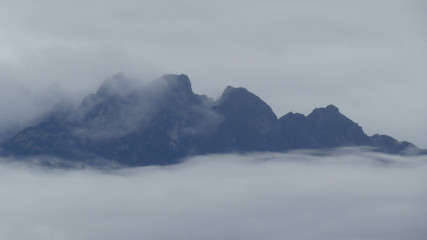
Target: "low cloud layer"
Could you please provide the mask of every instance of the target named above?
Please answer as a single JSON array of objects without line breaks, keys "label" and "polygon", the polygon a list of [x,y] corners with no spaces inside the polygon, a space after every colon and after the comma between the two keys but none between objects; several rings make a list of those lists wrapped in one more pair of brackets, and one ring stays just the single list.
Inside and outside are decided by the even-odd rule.
[{"label": "low cloud layer", "polygon": [[427,218],[427,161],[426,157],[410,158],[371,153],[354,149],[345,149],[332,152],[293,152],[285,154],[268,153],[244,155],[216,155],[192,158],[182,164],[164,167],[148,167],[107,171],[91,170],[53,170],[8,162],[0,165],[0,239],[53,239],[57,240],[80,239],[186,239],[262,239],[271,240],[294,239],[301,240],[324,239],[399,240],[403,239],[424,240],[427,233],[425,222]]}]

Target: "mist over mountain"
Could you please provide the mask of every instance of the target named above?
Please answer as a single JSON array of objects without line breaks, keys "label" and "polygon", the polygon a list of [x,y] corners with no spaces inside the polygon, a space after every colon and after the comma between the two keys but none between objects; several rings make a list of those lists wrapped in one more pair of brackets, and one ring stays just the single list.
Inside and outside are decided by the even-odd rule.
[{"label": "mist over mountain", "polygon": [[279,152],[296,149],[318,149],[351,146],[367,146],[376,151],[394,154],[423,154],[427,152],[408,142],[401,142],[389,136],[381,135],[368,136],[358,124],[340,113],[339,109],[333,105],[315,109],[307,116],[297,113],[289,113],[279,118],[275,115],[270,106],[254,94],[243,88],[226,87],[220,98],[216,100],[194,93],[187,75],[165,75],[158,79],[147,84],[142,84],[119,73],[103,83],[96,92],[85,97],[76,109],[60,109],[53,111],[34,125],[26,128],[1,143],[1,154],[20,157],[37,156],[52,156],[94,165],[99,160],[109,160],[128,166],[161,165],[177,163],[182,158],[190,156],[215,153],[256,152],[270,151]]}]

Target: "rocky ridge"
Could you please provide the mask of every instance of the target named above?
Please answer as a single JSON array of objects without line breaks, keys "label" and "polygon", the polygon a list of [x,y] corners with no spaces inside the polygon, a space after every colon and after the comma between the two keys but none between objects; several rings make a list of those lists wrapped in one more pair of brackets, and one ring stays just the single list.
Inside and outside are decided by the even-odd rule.
[{"label": "rocky ridge", "polygon": [[381,135],[367,136],[359,125],[339,112],[338,108],[332,105],[315,109],[307,116],[297,113],[290,113],[278,118],[269,106],[257,96],[244,88],[227,87],[220,98],[215,101],[203,95],[198,95],[193,92],[189,78],[185,75],[166,75],[147,85],[137,85],[122,74],[118,74],[104,82],[97,92],[86,97],[77,109],[64,113],[52,112],[38,123],[23,130],[0,144],[2,155],[12,155],[16,157],[39,156],[52,156],[77,162],[90,163],[98,159],[104,159],[128,166],[164,165],[176,163],[185,157],[203,154],[240,152],[271,151],[281,152],[296,149],[317,149],[350,146],[367,146],[376,151],[394,154],[426,154],[427,152],[408,142],[401,142],[389,136]]}]

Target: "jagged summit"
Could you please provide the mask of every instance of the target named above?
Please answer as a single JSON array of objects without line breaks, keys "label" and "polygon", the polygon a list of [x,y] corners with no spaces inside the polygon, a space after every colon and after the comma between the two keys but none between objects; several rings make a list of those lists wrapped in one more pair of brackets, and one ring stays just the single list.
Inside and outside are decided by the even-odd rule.
[{"label": "jagged summit", "polygon": [[164,87],[168,90],[174,92],[179,92],[185,95],[191,95],[195,93],[193,93],[190,80],[187,75],[183,74],[178,75],[176,74],[170,74],[164,75],[157,80],[147,84],[143,84],[143,83],[137,80],[126,77],[124,73],[120,72],[110,78],[106,79],[101,85],[97,91],[94,95],[99,98],[111,97],[116,95],[121,96],[125,96],[145,89],[152,88],[156,85],[157,90],[163,86],[158,85],[154,82],[164,82]]},{"label": "jagged summit", "polygon": [[332,111],[339,112],[339,109],[335,106],[331,104],[329,104],[326,108],[327,110]]},{"label": "jagged summit", "polygon": [[223,97],[225,97],[230,94],[240,94],[251,93],[245,88],[241,87],[237,87],[227,86],[224,90],[222,96]]},{"label": "jagged summit", "polygon": [[123,74],[125,73],[119,72],[110,78],[106,79],[101,85],[97,91],[95,95],[98,97],[107,97],[112,95],[121,94],[127,94],[131,89],[132,91],[132,81]]},{"label": "jagged summit", "polygon": [[223,109],[223,111],[231,111],[246,112],[257,115],[267,115],[268,118],[277,119],[276,115],[275,115],[270,106],[257,96],[246,89],[241,87],[237,88],[231,87],[232,86],[227,86],[220,98],[217,100],[217,104],[216,109]]},{"label": "jagged summit", "polygon": [[339,112],[339,109],[333,105],[329,105],[324,108],[317,108],[307,116],[307,131],[311,132],[314,137],[310,144],[313,147],[333,147],[340,144],[345,145],[367,145],[371,144],[371,139],[363,131],[359,125]]},{"label": "jagged summit", "polygon": [[326,116],[331,116],[338,115],[340,114],[339,109],[335,106],[331,104],[325,107],[321,108],[316,108],[307,116],[321,116],[319,115]]},{"label": "jagged summit", "polygon": [[269,106],[257,96],[244,88],[235,88],[228,86],[224,91],[217,104],[211,109],[216,113],[224,118],[224,121],[220,124],[216,133],[213,138],[213,148],[220,152],[224,152],[236,150],[251,151],[268,149],[274,145],[272,136],[276,128],[277,117]]},{"label": "jagged summit", "polygon": [[106,159],[130,166],[171,164],[177,162],[182,158],[198,154],[261,151],[286,151],[292,149],[326,148],[348,146],[368,146],[378,151],[394,154],[427,154],[427,150],[422,150],[408,142],[400,142],[391,137],[384,135],[367,136],[359,125],[341,113],[337,107],[333,105],[314,109],[308,116],[298,113],[288,113],[278,119],[270,106],[257,96],[244,88],[226,87],[220,98],[216,101],[194,93],[192,89],[190,79],[185,75],[165,75],[155,81],[144,85],[119,73],[105,81],[95,93],[87,96],[77,110],[70,114],[51,114],[59,117],[45,119],[38,124],[27,128],[0,144],[1,154],[6,155],[26,156],[43,155],[59,157],[91,164],[98,159]]},{"label": "jagged summit", "polygon": [[187,75],[183,74],[178,75],[174,74],[163,75],[159,80],[160,81],[165,81],[166,83],[167,88],[165,90],[165,94],[164,98],[169,98],[174,100],[171,101],[175,101],[179,99],[185,99],[185,101],[200,101],[200,96],[197,95],[193,92],[190,80]]},{"label": "jagged summit", "polygon": [[164,75],[159,79],[165,79],[168,84],[169,87],[176,89],[193,93],[190,80],[188,76],[184,74],[177,75],[175,74],[167,74],[169,75]]}]

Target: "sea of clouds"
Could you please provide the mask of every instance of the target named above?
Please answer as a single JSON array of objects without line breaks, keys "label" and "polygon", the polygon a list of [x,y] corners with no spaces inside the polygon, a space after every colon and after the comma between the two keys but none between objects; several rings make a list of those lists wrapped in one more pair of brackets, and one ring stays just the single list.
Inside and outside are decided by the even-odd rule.
[{"label": "sea of clouds", "polygon": [[331,240],[399,240],[404,239],[425,240],[427,235],[427,157],[410,157],[386,155],[352,148],[327,151],[301,151],[285,153],[265,153],[217,155],[193,157],[178,165],[102,170],[89,168],[77,169],[55,169],[15,162],[11,159],[2,159],[0,166],[0,239],[64,240],[163,239],[187,240],[192,239],[215,240],[221,239],[248,240],[281,240],[285,239],[302,240],[326,239]]}]

